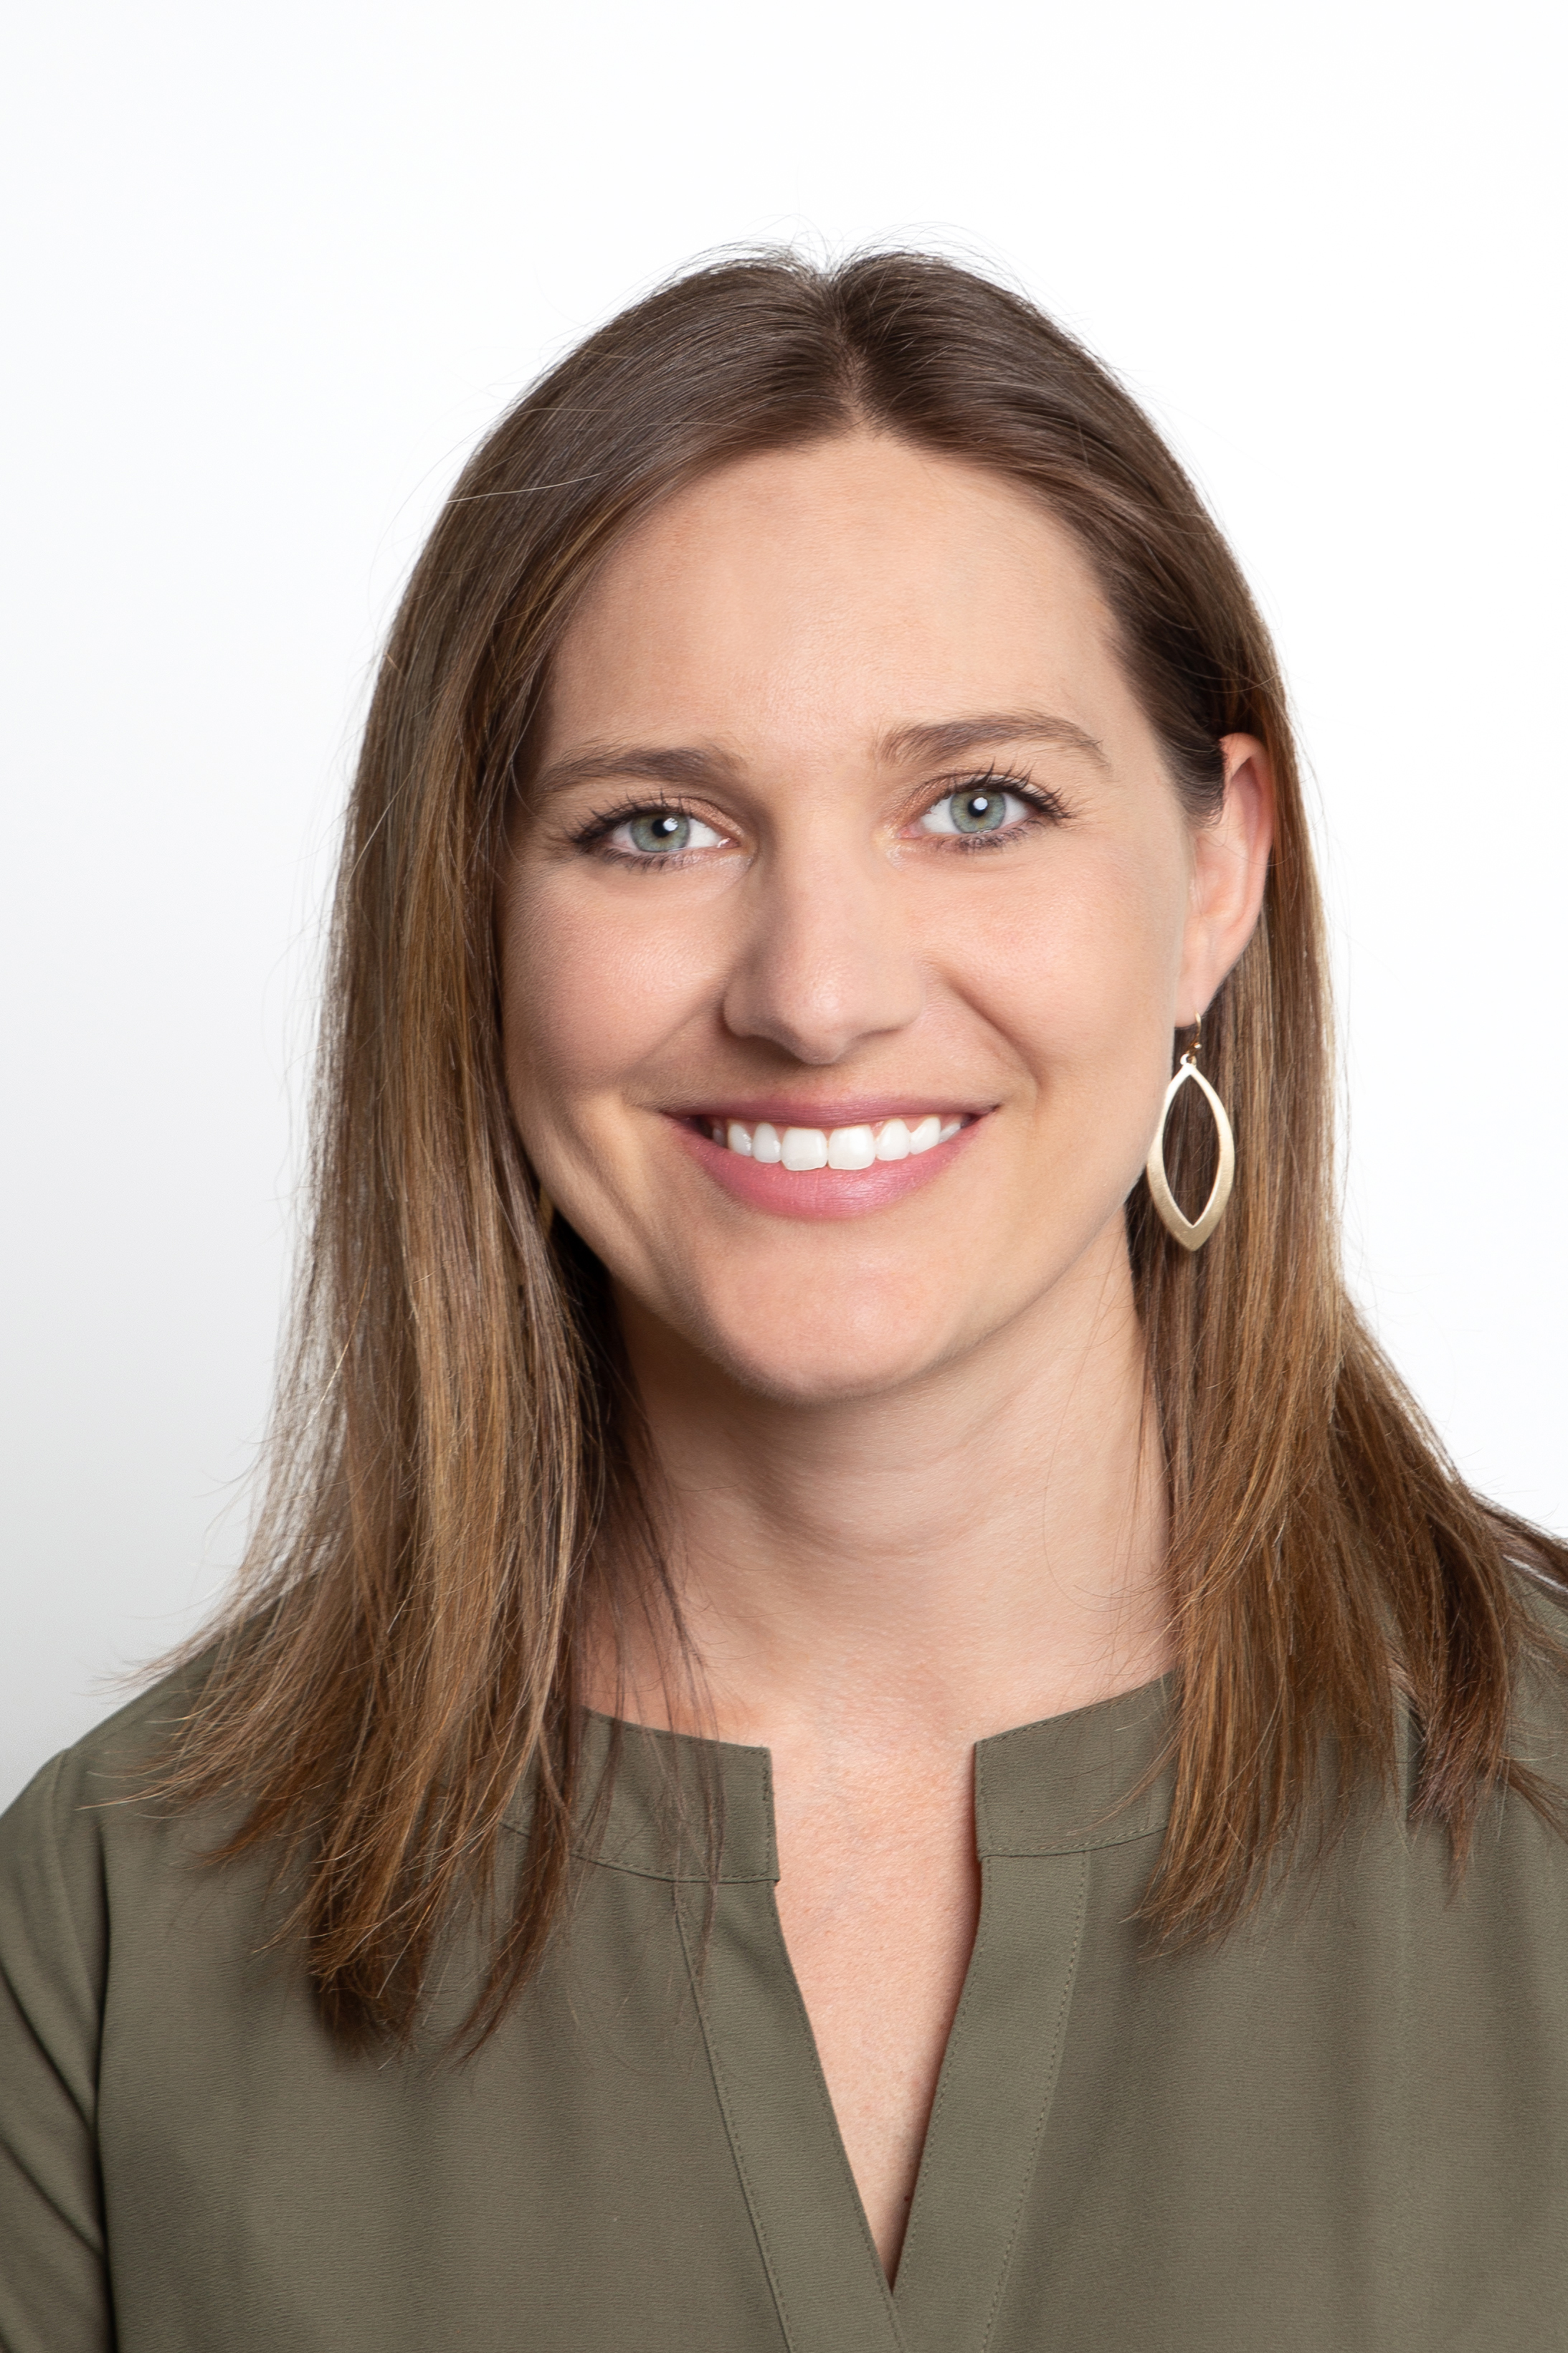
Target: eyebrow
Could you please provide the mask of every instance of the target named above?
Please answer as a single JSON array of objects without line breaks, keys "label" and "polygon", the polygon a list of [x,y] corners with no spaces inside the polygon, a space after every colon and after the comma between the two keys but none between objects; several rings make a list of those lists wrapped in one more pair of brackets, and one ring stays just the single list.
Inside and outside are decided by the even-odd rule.
[{"label": "eyebrow", "polygon": [[883,739],[878,749],[883,760],[892,764],[949,760],[990,744],[1043,742],[1087,755],[1103,768],[1110,765],[1103,746],[1081,727],[1056,714],[1036,711],[981,714],[977,716],[902,727]]},{"label": "eyebrow", "polygon": [[[983,714],[899,727],[880,738],[876,748],[879,762],[889,766],[946,762],[984,748],[1027,742],[1045,743],[1087,756],[1104,769],[1110,765],[1102,744],[1076,723],[1047,712],[1026,711]],[[665,747],[604,743],[551,765],[534,783],[533,797],[540,801],[583,784],[632,778],[675,786],[698,786],[735,777],[739,764],[719,747],[697,745]]]},{"label": "eyebrow", "polygon": [[609,744],[588,747],[584,753],[551,765],[533,784],[532,797],[541,800],[583,784],[634,777],[678,786],[706,784],[735,775],[738,763],[715,747],[691,746],[666,748]]}]

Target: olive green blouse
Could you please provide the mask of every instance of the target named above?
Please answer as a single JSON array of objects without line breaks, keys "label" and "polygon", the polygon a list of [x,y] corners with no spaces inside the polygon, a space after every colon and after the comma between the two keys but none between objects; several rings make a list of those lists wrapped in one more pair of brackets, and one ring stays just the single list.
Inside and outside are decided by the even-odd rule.
[{"label": "olive green blouse", "polygon": [[[981,1743],[974,1810],[984,1889],[979,1933],[941,2078],[896,2287],[889,2291],[869,2239],[779,1929],[768,1753],[719,1746],[723,1850],[714,1902],[667,1799],[671,1772],[692,1774],[698,1746],[626,1727],[612,1809],[584,1862],[575,1909],[541,1978],[477,2059],[453,2066],[443,2042],[470,1998],[473,1953],[455,1953],[426,2033],[408,2059],[346,2057],[326,2039],[297,1965],[266,1945],[273,1906],[259,1863],[214,1869],[195,1860],[216,1827],[112,1801],[170,1696],[153,1692],[45,1769],[0,1827],[0,2343],[11,2353],[1561,2353],[1568,2344],[1568,1846],[1511,1798],[1491,1810],[1457,1893],[1443,1842],[1371,1799],[1333,1857],[1218,1948],[1152,1957],[1133,1922],[1170,1801],[1163,1784],[1125,1803],[1160,1749],[1168,1694],[1159,1685]],[[1564,1778],[1563,1704],[1551,1699],[1535,1725],[1535,1760]]]}]

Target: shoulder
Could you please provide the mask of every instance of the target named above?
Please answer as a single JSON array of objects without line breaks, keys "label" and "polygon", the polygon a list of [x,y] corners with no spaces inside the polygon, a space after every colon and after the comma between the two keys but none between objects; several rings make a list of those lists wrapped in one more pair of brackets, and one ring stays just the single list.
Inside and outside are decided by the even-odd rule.
[{"label": "shoulder", "polygon": [[200,1683],[200,1669],[184,1668],[161,1681],[45,1765],[0,1818],[0,1968],[17,1995],[48,1985],[83,1996],[101,1983],[106,1953],[110,1884],[133,1878],[166,1849],[170,1825],[138,1799],[163,1740],[188,1710]]},{"label": "shoulder", "polygon": [[[113,2017],[127,2024],[127,2002],[110,1999],[110,1986],[160,1994],[187,2032],[191,2010],[168,1970],[168,1939],[156,1934],[160,1909],[168,1917],[171,1890],[192,1883],[178,1863],[190,1852],[191,1828],[144,1800],[150,1767],[200,1687],[200,1671],[186,1670],[158,1683],[46,1765],[0,1819],[0,2238],[8,2253],[0,2271],[0,2344],[109,2345],[113,2334],[104,2268],[103,2193],[99,2137]],[[121,2043],[146,2041],[134,2000]]]},{"label": "shoulder", "polygon": [[134,1797],[154,1766],[163,1742],[188,1715],[201,1687],[203,1670],[200,1663],[177,1669],[109,1716],[73,1745],[54,1756],[0,1817],[0,1852],[8,1857],[49,1828],[58,1833],[63,1823],[121,1807]]}]

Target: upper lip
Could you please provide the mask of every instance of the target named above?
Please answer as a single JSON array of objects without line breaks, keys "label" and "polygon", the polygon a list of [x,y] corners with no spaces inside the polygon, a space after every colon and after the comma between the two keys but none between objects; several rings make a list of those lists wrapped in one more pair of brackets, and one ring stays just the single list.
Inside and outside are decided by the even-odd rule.
[{"label": "upper lip", "polygon": [[895,1118],[920,1118],[934,1113],[944,1118],[977,1118],[995,1107],[991,1103],[961,1102],[940,1095],[870,1095],[815,1102],[779,1095],[726,1094],[706,1098],[700,1103],[666,1107],[668,1115],[678,1118],[726,1119],[752,1124],[765,1122],[779,1127],[817,1128],[826,1131],[874,1124]]}]

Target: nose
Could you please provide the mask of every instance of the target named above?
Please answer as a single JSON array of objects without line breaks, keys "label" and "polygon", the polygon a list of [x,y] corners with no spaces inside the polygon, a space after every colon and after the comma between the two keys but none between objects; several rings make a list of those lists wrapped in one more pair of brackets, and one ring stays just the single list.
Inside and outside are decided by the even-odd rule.
[{"label": "nose", "polygon": [[893,870],[869,845],[848,846],[840,840],[773,852],[750,880],[750,921],[721,1003],[726,1025],[736,1037],[769,1039],[800,1063],[817,1066],[836,1064],[864,1040],[906,1028],[917,1018],[924,1003],[924,977]]}]

